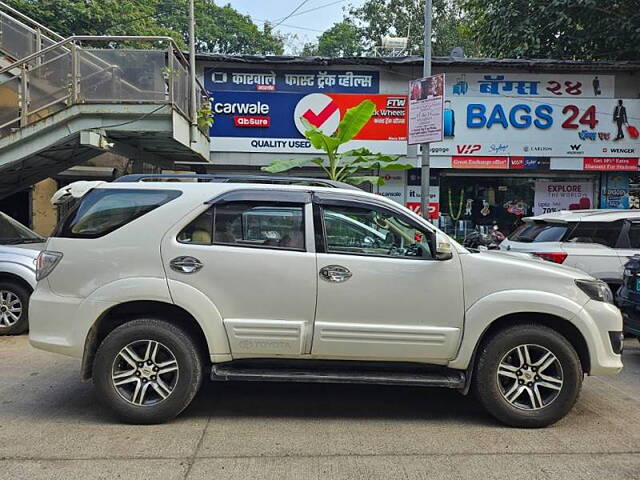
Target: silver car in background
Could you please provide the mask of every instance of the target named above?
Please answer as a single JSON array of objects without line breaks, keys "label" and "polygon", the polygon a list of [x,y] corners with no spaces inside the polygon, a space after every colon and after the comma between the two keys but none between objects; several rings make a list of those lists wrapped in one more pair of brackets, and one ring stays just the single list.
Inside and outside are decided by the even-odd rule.
[{"label": "silver car in background", "polygon": [[28,314],[29,298],[36,284],[35,265],[35,259],[43,248],[46,239],[37,234],[4,213],[0,212],[0,335],[14,335],[24,333],[28,328]]}]

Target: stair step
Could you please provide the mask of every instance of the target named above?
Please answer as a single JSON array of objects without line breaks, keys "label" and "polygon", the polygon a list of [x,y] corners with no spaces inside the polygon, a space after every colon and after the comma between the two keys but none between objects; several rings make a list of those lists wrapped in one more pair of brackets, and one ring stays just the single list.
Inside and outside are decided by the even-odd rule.
[{"label": "stair step", "polygon": [[463,372],[451,370],[419,373],[415,372],[404,372],[345,369],[323,369],[315,368],[311,369],[291,368],[258,368],[243,366],[236,366],[232,364],[213,364],[211,374],[211,380],[218,381],[263,381],[286,382],[319,383],[343,383],[366,384],[401,385],[454,388],[463,388],[465,383],[465,376]]}]

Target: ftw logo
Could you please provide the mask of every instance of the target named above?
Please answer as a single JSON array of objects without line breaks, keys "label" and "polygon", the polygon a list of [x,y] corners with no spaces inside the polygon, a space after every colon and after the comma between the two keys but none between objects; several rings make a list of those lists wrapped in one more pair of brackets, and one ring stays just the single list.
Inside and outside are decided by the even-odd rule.
[{"label": "ftw logo", "polygon": [[466,144],[462,145],[457,145],[456,148],[458,154],[473,154],[481,150],[481,145],[477,144]]},{"label": "ftw logo", "polygon": [[573,144],[571,145],[570,146],[571,150],[575,151],[579,151],[581,147],[581,144]]},{"label": "ftw logo", "polygon": [[404,97],[391,97],[387,99],[387,103],[386,105],[387,109],[404,109],[406,104],[406,98]]}]

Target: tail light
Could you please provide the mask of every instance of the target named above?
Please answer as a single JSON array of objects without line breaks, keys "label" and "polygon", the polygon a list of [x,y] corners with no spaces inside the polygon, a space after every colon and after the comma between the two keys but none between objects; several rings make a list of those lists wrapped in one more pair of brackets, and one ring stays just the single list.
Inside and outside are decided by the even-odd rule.
[{"label": "tail light", "polygon": [[564,252],[534,252],[533,255],[541,258],[555,263],[562,264],[565,260],[567,258],[568,254]]},{"label": "tail light", "polygon": [[53,270],[62,258],[63,256],[62,252],[48,251],[45,250],[40,252],[36,260],[36,280],[40,281],[48,276]]}]

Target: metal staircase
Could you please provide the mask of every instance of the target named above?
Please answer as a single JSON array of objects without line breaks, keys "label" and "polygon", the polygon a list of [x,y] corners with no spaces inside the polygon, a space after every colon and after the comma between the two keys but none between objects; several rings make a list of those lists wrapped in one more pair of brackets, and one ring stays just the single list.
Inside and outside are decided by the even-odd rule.
[{"label": "metal staircase", "polygon": [[[209,138],[206,126],[198,127],[198,112],[209,99],[200,83],[189,76],[188,61],[170,37],[107,36],[73,36],[66,39],[13,9],[0,1],[0,199],[70,167],[84,162],[104,152],[114,152],[129,158],[171,167],[176,160],[208,162],[209,158]],[[189,100],[192,87],[197,89],[198,106],[192,110]]]}]

